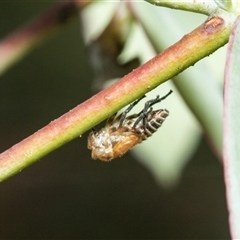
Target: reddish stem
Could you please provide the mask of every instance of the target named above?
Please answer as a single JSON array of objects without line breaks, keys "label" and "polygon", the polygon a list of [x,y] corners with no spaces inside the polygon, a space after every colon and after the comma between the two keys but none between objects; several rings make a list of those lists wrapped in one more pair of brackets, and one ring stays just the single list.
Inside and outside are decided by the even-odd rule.
[{"label": "reddish stem", "polygon": [[227,42],[230,31],[230,26],[227,26],[222,18],[216,17],[207,20],[205,23],[189,34],[186,35],[178,42],[140,67],[130,73],[108,88],[100,92],[75,108],[54,121],[34,134],[9,149],[0,155],[0,181],[1,181],[18,172],[25,167],[54,149],[75,138],[97,124],[129,103],[140,97],[144,94],[195,63],[202,58],[206,56]]}]

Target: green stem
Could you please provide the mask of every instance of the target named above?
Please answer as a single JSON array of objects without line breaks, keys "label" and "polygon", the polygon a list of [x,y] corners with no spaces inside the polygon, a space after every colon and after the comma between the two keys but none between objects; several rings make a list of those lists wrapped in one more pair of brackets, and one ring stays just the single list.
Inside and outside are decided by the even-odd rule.
[{"label": "green stem", "polygon": [[231,28],[230,24],[225,23],[224,19],[217,17],[212,17],[192,32],[186,35],[178,42],[140,67],[136,69],[108,88],[102,91],[78,106],[27,138],[21,142],[15,145],[0,155],[0,182],[15,174],[38,159],[57,148],[82,134],[120,109],[172,77],[176,75],[225,44],[228,40]]},{"label": "green stem", "polygon": [[192,12],[201,13],[209,16],[210,15],[218,8],[217,4],[213,1],[215,0],[209,1],[189,1],[163,0],[144,0],[154,5],[171,8],[173,9],[189,11]]}]

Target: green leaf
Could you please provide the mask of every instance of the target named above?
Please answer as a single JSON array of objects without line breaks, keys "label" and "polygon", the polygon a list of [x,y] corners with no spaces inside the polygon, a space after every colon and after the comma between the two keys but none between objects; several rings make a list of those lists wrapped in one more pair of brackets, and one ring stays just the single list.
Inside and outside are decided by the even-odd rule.
[{"label": "green leaf", "polygon": [[[160,86],[157,90],[147,94],[148,97],[153,93],[152,98],[167,91],[172,88],[174,92],[167,100],[160,104],[161,107],[166,108],[170,111],[170,115],[161,128],[153,136],[143,143],[134,148],[133,152],[143,164],[149,168],[158,182],[166,188],[174,187],[180,179],[183,170],[196,148],[199,142],[201,131],[200,125],[204,129],[212,148],[222,161],[222,125],[223,107],[222,90],[219,85],[218,79],[222,79],[225,53],[221,56],[218,51],[207,58],[196,64],[196,67],[188,69],[174,78],[178,89],[181,92],[182,98],[178,93],[171,85],[169,81]],[[179,11],[173,11],[169,9],[157,8],[150,5],[135,3],[134,6],[135,12],[146,30],[154,48],[159,52],[175,42],[184,34],[200,24],[206,17],[201,15],[197,15],[192,13],[186,13]],[[164,31],[166,23],[172,31]],[[211,66],[217,66],[217,72]],[[142,51],[145,47],[137,47]],[[189,108],[194,112],[195,117],[189,109]],[[168,143],[171,138],[171,144]],[[188,108],[185,103],[190,107]],[[199,123],[195,120],[198,119]]]},{"label": "green leaf", "polygon": [[233,12],[237,14],[239,14],[240,10],[240,1],[238,0],[215,0],[215,3],[221,8],[229,12]]},{"label": "green leaf", "polygon": [[215,10],[217,5],[216,4],[214,1],[208,1],[210,0],[204,1],[188,1],[182,0],[178,1],[172,0],[144,0],[154,5],[166,7],[175,9],[188,11],[192,12],[203,13],[201,14],[211,15]]},{"label": "green leaf", "polygon": [[230,232],[231,230],[232,239],[240,239],[240,17],[238,17],[233,27],[230,38],[229,42],[226,65],[225,74],[224,116],[224,165],[225,179],[227,194],[227,200],[229,212]]},{"label": "green leaf", "polygon": [[231,10],[232,8],[232,1],[230,0],[215,0],[216,4],[221,8],[225,10]]}]

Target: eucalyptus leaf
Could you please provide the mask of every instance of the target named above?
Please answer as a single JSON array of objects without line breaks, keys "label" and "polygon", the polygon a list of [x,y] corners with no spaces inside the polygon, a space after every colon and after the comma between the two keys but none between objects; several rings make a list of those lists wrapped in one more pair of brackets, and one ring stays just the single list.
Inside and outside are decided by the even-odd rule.
[{"label": "eucalyptus leaf", "polygon": [[224,106],[224,165],[225,179],[227,194],[227,198],[229,213],[229,220],[232,237],[232,239],[240,239],[240,126],[240,99],[239,95],[240,91],[240,26],[240,17],[238,17],[233,27],[229,42],[227,58],[226,63],[225,73]]},{"label": "eucalyptus leaf", "polygon": [[221,8],[225,10],[229,10],[229,12],[232,8],[232,1],[230,0],[215,0],[216,4]]}]

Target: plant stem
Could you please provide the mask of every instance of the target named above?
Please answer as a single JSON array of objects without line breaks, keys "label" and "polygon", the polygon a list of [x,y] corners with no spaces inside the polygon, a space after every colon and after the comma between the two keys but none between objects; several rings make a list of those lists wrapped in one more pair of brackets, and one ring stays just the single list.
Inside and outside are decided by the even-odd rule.
[{"label": "plant stem", "polygon": [[205,1],[200,0],[188,1],[180,1],[162,0],[144,0],[154,5],[166,7],[170,8],[175,9],[193,12],[200,13],[207,15],[211,15],[217,8],[217,4],[213,1]]},{"label": "plant stem", "polygon": [[178,42],[140,67],[136,69],[108,88],[102,91],[78,106],[27,138],[21,142],[15,145],[0,155],[0,181],[4,180],[20,171],[24,168],[55,149],[84,133],[86,131],[114,113],[120,109],[172,77],[178,74],[188,67],[191,66],[199,60],[213,52],[227,42],[231,29],[231,25],[226,23],[221,17],[212,17],[192,32],[186,35]]}]

